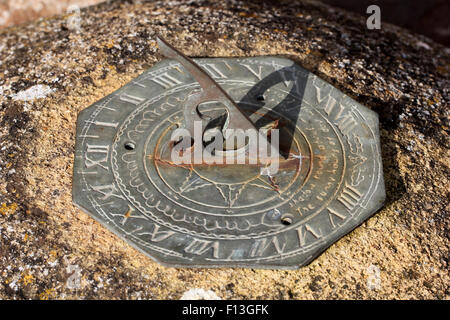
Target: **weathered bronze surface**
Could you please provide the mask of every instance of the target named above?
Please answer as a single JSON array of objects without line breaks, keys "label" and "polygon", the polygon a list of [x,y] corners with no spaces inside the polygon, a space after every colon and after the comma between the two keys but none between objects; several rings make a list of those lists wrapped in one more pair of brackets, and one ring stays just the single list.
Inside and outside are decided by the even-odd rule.
[{"label": "weathered bronze surface", "polygon": [[205,103],[199,106],[201,113],[212,120],[227,117],[236,104],[238,119],[241,113],[257,128],[275,125],[280,131],[280,169],[275,175],[263,175],[258,165],[175,165],[168,160],[171,132],[187,123],[183,111],[195,92],[205,92],[205,88],[177,61],[166,59],[154,66],[130,83],[84,110],[78,115],[73,184],[73,202],[117,235],[162,264],[173,266],[208,267],[297,268],[308,263],[334,242],[360,224],[382,206],[385,196],[381,159],[377,115],[316,76],[286,58],[268,57],[194,59],[233,101],[224,109],[216,103]]}]

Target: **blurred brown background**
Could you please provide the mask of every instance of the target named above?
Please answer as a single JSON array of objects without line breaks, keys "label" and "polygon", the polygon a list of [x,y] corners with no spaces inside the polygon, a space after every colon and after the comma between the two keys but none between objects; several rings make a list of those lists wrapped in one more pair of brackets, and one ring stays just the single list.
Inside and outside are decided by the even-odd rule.
[{"label": "blurred brown background", "polygon": [[414,32],[425,35],[436,41],[449,47],[450,45],[450,1],[446,0],[320,0],[322,2],[367,16],[366,11],[368,6],[374,4],[379,6],[381,10],[381,21],[389,22],[408,29]]},{"label": "blurred brown background", "polygon": [[[450,6],[450,1],[446,0],[335,0],[321,0],[322,2],[367,16],[366,10],[369,5],[375,4],[381,7],[381,17],[382,21],[389,22],[427,36],[447,46],[450,46],[450,28],[449,24]],[[47,17],[65,12],[72,5],[83,7],[98,3],[105,0],[0,0],[0,28],[25,23],[41,17]]]},{"label": "blurred brown background", "polygon": [[80,7],[84,7],[104,1],[105,0],[0,0],[0,28],[21,24],[43,17],[48,17],[65,12],[72,5],[76,5]]}]

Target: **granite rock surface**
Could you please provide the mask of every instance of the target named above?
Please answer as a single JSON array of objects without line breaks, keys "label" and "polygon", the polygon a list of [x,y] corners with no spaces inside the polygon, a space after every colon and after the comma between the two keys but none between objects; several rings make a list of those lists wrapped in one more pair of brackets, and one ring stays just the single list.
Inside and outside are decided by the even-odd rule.
[{"label": "granite rock surface", "polygon": [[[62,16],[0,31],[0,299],[59,299],[76,298],[99,299],[180,299],[189,289],[224,299],[449,299],[449,114],[448,101],[450,50],[426,38],[385,23],[380,30],[367,30],[365,18],[315,2],[303,1],[162,1],[152,2],[114,1],[83,9],[79,25],[73,26],[69,16]],[[279,55],[289,57],[378,113],[380,117],[384,175],[388,199],[384,208],[359,227],[336,243],[308,266],[292,271],[237,269],[180,269],[163,267],[132,248],[71,204],[71,186],[76,117],[81,110],[116,90],[162,58],[156,45],[155,32],[160,34],[188,55],[195,57]]]}]

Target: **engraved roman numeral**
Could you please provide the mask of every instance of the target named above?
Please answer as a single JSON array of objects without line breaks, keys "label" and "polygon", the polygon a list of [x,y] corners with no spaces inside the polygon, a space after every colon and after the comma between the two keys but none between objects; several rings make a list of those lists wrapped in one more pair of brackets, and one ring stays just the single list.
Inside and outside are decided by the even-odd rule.
[{"label": "engraved roman numeral", "polygon": [[[323,107],[324,110],[327,114],[329,117],[335,106],[337,103],[337,102],[333,97],[329,96],[328,96],[326,101],[324,101],[326,99],[324,98],[320,101],[319,106]],[[326,103],[321,102],[323,101]]]},{"label": "engraved roman numeral", "polygon": [[327,114],[329,116],[334,108],[334,107],[337,102],[330,94],[332,90],[331,88],[327,90],[321,87],[315,86],[315,92],[316,102],[318,106],[319,107],[323,109]]},{"label": "engraved roman numeral", "polygon": [[337,198],[337,200],[345,206],[349,211],[353,210],[359,201],[361,199],[362,195],[358,190],[351,186],[346,183],[345,187],[343,188],[342,192]]},{"label": "engraved roman numeral", "polygon": [[343,116],[337,117],[336,118],[338,127],[344,135],[348,135],[357,125],[357,123],[355,119],[353,117],[351,113],[349,113]]},{"label": "engraved roman numeral", "polygon": [[338,105],[339,110],[335,116],[333,117],[338,127],[341,131],[343,135],[348,135],[351,131],[351,130],[357,126],[357,122],[350,111],[344,114],[344,108],[342,105],[338,104],[336,100],[327,93],[324,97],[321,97],[321,89],[316,86],[316,96],[317,102],[319,107],[323,108],[327,115],[331,118],[331,115]]},{"label": "engraved roman numeral", "polygon": [[346,217],[334,209],[332,208],[327,208],[327,209],[329,212],[329,219],[331,224],[334,229],[336,226],[334,222],[333,215],[337,217],[342,220],[344,220]]},{"label": "engraved roman numeral", "polygon": [[160,85],[166,89],[168,89],[182,83],[182,82],[177,79],[174,77],[169,75],[168,72],[165,72],[160,75],[156,76],[150,80]]},{"label": "engraved roman numeral", "polygon": [[143,88],[145,88],[147,87],[143,84],[137,81],[132,81],[132,83],[139,86]]},{"label": "engraved roman numeral", "polygon": [[87,144],[87,153],[103,153],[107,154],[109,151],[109,145],[91,145]]},{"label": "engraved roman numeral", "polygon": [[322,236],[319,229],[319,231],[314,230],[312,227],[307,224],[303,225],[305,226],[300,226],[300,227],[296,229],[300,245],[300,246],[304,246],[306,242],[306,237],[309,233],[310,234],[316,238],[317,239],[318,239]]},{"label": "engraved roman numeral", "polygon": [[112,197],[116,197],[121,199],[125,199],[120,194],[116,194],[118,191],[114,184],[110,184],[108,185],[90,186],[92,190],[101,194],[102,196],[98,199],[102,200],[106,200]]},{"label": "engraved roman numeral", "polygon": [[215,258],[219,258],[219,242],[217,241],[211,242],[213,241],[195,239],[184,249],[185,252],[197,255],[201,255],[205,254],[208,250],[212,249],[213,251],[213,257]]},{"label": "engraved roman numeral", "polygon": [[254,70],[251,65],[243,64],[241,62],[241,65],[245,67],[247,69],[254,75],[256,76],[258,80],[261,80],[262,78],[262,67],[260,64],[258,67],[258,71]]},{"label": "engraved roman numeral", "polygon": [[99,136],[97,135],[80,135],[77,137],[82,138],[99,138]]},{"label": "engraved roman numeral", "polygon": [[99,126],[108,127],[117,128],[118,124],[118,123],[111,122],[107,122],[95,121],[86,120],[85,122],[87,123],[91,123],[96,125]]},{"label": "engraved roman numeral", "polygon": [[225,79],[228,77],[226,76],[225,76],[215,64],[206,64],[202,65],[203,70],[204,69],[209,73],[212,78],[219,79]]},{"label": "engraved roman numeral", "polygon": [[250,255],[251,257],[260,256],[272,245],[273,245],[277,253],[279,254],[283,253],[286,246],[286,242],[284,242],[281,246],[279,239],[275,236],[269,240],[266,238],[261,239],[257,239],[253,244],[251,248]]},{"label": "engraved roman numeral", "polygon": [[[108,171],[109,169],[108,167],[102,164],[103,163],[107,162],[108,155],[109,151],[109,145],[91,145],[87,144],[87,148],[85,158],[85,164],[86,168],[90,168],[94,166],[99,166],[104,169]],[[92,154],[100,155],[102,157],[99,157],[95,159],[91,158],[87,155]]]},{"label": "engraved roman numeral", "polygon": [[[129,204],[127,210],[122,216],[122,225],[125,225],[130,218],[133,219],[141,218],[141,216],[137,215],[132,215],[132,214],[134,211],[133,206],[132,208]],[[142,228],[142,226],[139,227],[133,231],[131,232],[135,232],[137,230],[143,229]],[[113,195],[116,196],[118,195]]]},{"label": "engraved roman numeral", "polygon": [[153,242],[159,242],[164,240],[176,233],[173,231],[160,231],[160,226],[156,224],[155,223],[153,230],[150,234],[150,240]]},{"label": "engraved roman numeral", "polygon": [[122,101],[127,102],[132,104],[137,105],[145,101],[145,98],[143,98],[131,95],[126,93],[122,93],[121,95],[120,93],[119,99]]}]

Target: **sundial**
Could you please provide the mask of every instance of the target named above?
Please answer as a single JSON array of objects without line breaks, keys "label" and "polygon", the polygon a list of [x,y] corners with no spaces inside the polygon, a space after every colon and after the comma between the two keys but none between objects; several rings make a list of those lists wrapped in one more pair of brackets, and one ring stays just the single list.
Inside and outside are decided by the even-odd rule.
[{"label": "sundial", "polygon": [[77,123],[73,184],[73,202],[114,233],[161,264],[179,267],[239,267],[291,269],[306,265],[333,243],[359,225],[383,205],[385,197],[377,115],[320,78],[302,68],[290,59],[272,56],[190,59],[159,37],[159,49],[166,58],[123,87],[80,112]]}]

